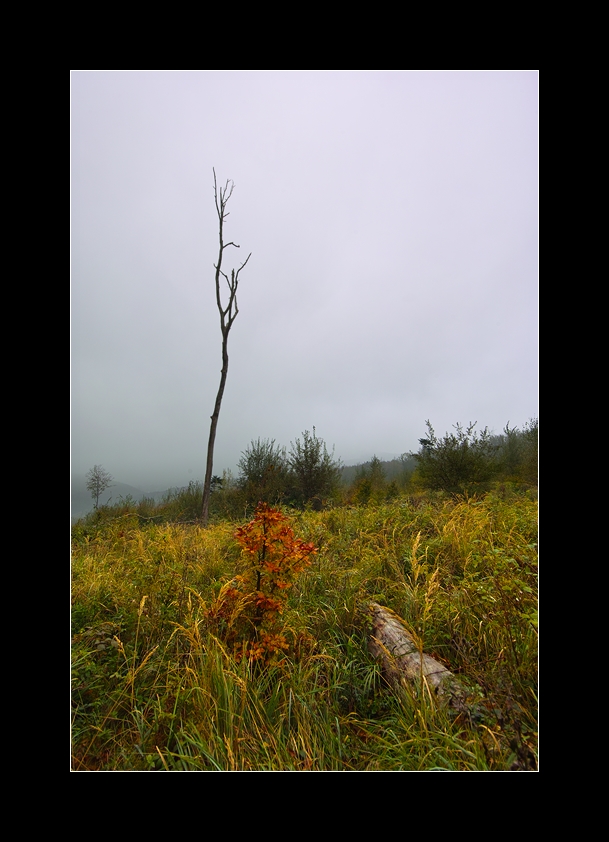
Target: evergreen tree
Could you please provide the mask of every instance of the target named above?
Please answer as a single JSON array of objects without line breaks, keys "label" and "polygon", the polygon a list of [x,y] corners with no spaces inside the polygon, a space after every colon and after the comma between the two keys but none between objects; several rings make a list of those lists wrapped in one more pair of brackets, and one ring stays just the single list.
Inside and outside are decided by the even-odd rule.
[{"label": "evergreen tree", "polygon": [[328,452],[324,441],[316,436],[316,430],[313,426],[313,434],[305,430],[302,435],[302,441],[299,439],[292,443],[288,461],[290,465],[294,500],[300,504],[310,503],[316,508],[321,508],[325,500],[333,495],[339,485],[341,473],[341,463],[333,458]]},{"label": "evergreen tree", "polygon": [[289,482],[289,467],[285,448],[277,447],[274,440],[263,440],[259,439],[251,443],[242,454],[238,464],[239,472],[238,484],[245,493],[247,503],[256,505],[260,502],[276,504],[283,500],[288,490]]},{"label": "evergreen tree", "polygon": [[437,437],[429,419],[426,423],[428,432],[427,437],[419,440],[421,448],[417,454],[413,454],[418,463],[417,472],[419,479],[425,487],[434,490],[442,490],[452,493],[470,492],[481,488],[497,471],[496,450],[487,427],[480,433],[474,432],[475,422],[464,429],[460,424],[455,425],[455,433],[445,435],[441,440]]},{"label": "evergreen tree", "polygon": [[374,455],[369,463],[358,467],[356,477],[354,482],[355,492],[355,499],[360,503],[367,503],[371,500],[378,502],[384,498],[386,490],[386,476],[383,464],[379,458]]}]

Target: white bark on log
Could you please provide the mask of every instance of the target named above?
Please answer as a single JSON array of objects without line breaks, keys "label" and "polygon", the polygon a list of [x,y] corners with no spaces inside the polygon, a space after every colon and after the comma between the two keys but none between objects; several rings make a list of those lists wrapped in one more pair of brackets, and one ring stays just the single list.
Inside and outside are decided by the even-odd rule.
[{"label": "white bark on log", "polygon": [[454,674],[432,657],[421,652],[412,635],[406,628],[401,618],[390,609],[373,602],[368,605],[373,621],[371,638],[369,644],[369,652],[381,661],[385,678],[394,689],[404,691],[408,686],[421,688],[425,683],[433,695],[456,710],[464,712],[467,708],[465,691]]}]

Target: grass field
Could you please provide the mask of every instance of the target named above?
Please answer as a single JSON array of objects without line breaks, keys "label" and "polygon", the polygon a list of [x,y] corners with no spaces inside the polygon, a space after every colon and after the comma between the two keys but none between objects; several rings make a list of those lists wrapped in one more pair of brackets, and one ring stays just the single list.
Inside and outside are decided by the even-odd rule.
[{"label": "grass field", "polygon": [[[251,563],[234,537],[241,523],[223,520],[203,529],[194,524],[156,523],[127,508],[85,519],[72,527],[72,771],[496,771],[537,770],[537,502],[528,495],[490,493],[476,499],[454,499],[421,495],[380,505],[336,508],[320,512],[284,510],[298,539],[313,543],[317,550],[286,592],[285,606],[273,623],[286,645],[262,660],[245,657],[234,646],[233,620],[215,610],[235,576],[247,577]],[[380,667],[368,653],[369,619],[365,608],[370,599],[389,607],[403,619],[423,650],[445,664],[467,687],[472,715],[454,715],[424,691],[398,696],[384,682]]]}]

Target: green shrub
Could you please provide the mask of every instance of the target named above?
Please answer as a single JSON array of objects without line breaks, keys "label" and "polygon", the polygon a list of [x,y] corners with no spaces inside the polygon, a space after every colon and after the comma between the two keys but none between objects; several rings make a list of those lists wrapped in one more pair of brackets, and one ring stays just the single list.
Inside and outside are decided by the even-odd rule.
[{"label": "green shrub", "polygon": [[418,464],[416,473],[420,484],[427,489],[445,491],[452,494],[469,493],[485,490],[489,481],[497,471],[496,447],[487,428],[480,433],[475,432],[475,422],[464,429],[460,424],[455,425],[455,433],[446,435],[441,439],[437,437],[431,423],[427,421],[427,437],[420,439],[421,449],[417,454],[413,454]]}]

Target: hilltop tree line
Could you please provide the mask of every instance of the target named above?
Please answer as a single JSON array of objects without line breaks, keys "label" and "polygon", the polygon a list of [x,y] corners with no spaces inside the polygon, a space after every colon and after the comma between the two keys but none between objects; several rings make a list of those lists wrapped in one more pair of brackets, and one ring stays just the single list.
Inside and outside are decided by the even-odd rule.
[{"label": "hilltop tree line", "polygon": [[438,438],[430,422],[426,422],[427,436],[419,440],[420,450],[414,456],[417,462],[415,480],[422,488],[453,493],[471,493],[485,490],[492,481],[509,482],[526,486],[536,486],[538,473],[538,418],[526,423],[522,430],[507,424],[500,436],[492,435],[487,428],[477,433],[474,423],[465,428],[460,424],[455,425],[454,432]]},{"label": "hilltop tree line", "polygon": [[535,417],[520,429],[507,424],[501,435],[492,435],[487,428],[477,432],[475,424],[455,425],[453,431],[439,438],[429,421],[417,452],[407,452],[397,459],[382,462],[375,454],[367,463],[355,466],[345,466],[330,453],[323,439],[308,431],[288,449],[272,440],[257,438],[241,453],[236,479],[227,471],[222,478],[215,477],[215,509],[228,513],[235,506],[243,512],[250,512],[260,502],[318,509],[330,504],[377,504],[403,495],[429,491],[456,495],[483,493],[495,485],[523,490],[537,485],[538,457],[538,421]]},{"label": "hilltop tree line", "polygon": [[[475,423],[465,427],[458,423],[452,431],[439,438],[430,422],[426,422],[426,435],[420,439],[418,452],[407,452],[397,459],[382,462],[375,454],[366,464],[345,467],[316,433],[307,431],[287,448],[269,439],[252,440],[239,458],[237,478],[227,470],[222,477],[212,476],[210,511],[217,516],[239,517],[251,513],[259,503],[318,509],[343,503],[356,505],[377,504],[403,495],[429,491],[456,495],[483,493],[495,485],[521,490],[537,486],[538,462],[538,421],[535,417],[521,428],[506,426],[500,435],[492,435],[487,428],[477,432]],[[170,490],[164,504],[196,519],[203,491],[201,483],[192,482],[187,488]],[[97,508],[100,485],[106,486],[112,479],[99,465],[89,475],[89,487]]]},{"label": "hilltop tree line", "polygon": [[478,433],[475,423],[464,427],[460,424],[455,425],[454,431],[439,438],[428,420],[426,436],[420,439],[418,452],[408,452],[389,462],[383,462],[375,455],[365,464],[347,468],[329,454],[325,444],[315,433],[304,432],[303,440],[292,444],[289,452],[272,440],[254,440],[243,453],[239,462],[239,476],[232,486],[241,492],[250,505],[260,501],[273,504],[288,503],[299,506],[310,504],[316,509],[328,502],[341,500],[353,503],[379,502],[395,498],[405,491],[442,491],[452,494],[485,492],[493,482],[508,483],[521,487],[537,486],[538,438],[538,419],[532,419],[520,429],[506,425],[501,435],[492,435],[487,428]]}]

